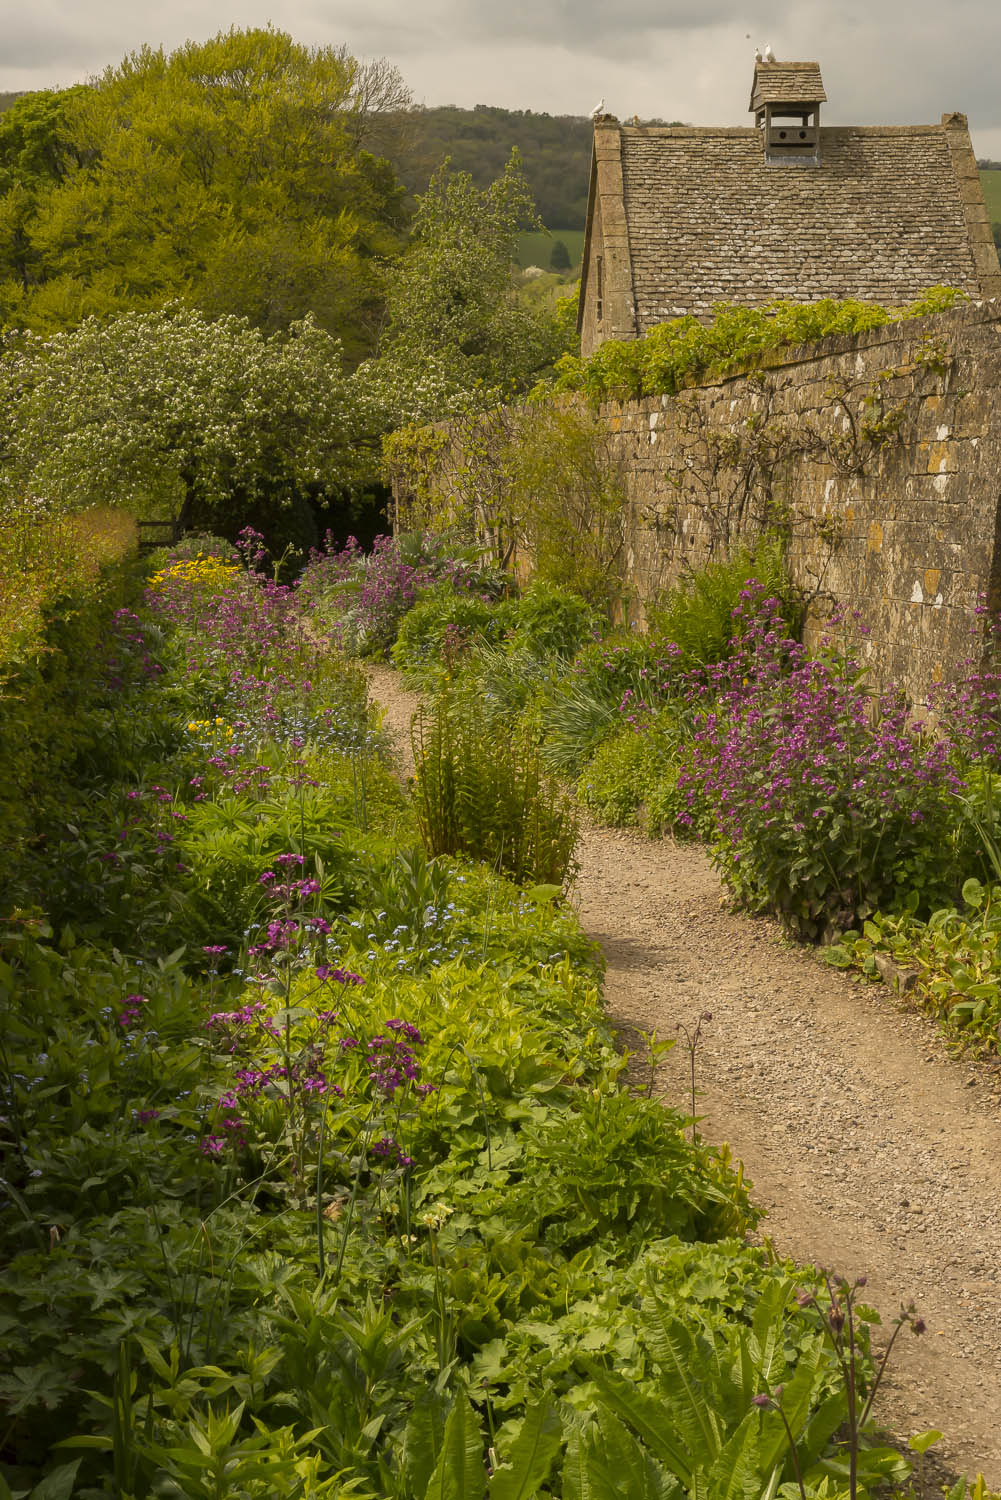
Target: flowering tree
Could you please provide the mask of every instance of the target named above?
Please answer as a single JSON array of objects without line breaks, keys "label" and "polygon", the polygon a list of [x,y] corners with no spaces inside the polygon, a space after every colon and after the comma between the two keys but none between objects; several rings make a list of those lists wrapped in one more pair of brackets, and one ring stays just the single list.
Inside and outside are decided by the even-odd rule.
[{"label": "flowering tree", "polygon": [[247,516],[287,509],[304,494],[329,502],[366,473],[366,453],[354,440],[367,423],[364,397],[342,370],[340,343],[308,319],[270,338],[233,315],[213,321],[175,305],[154,313],[128,313],[106,322],[88,318],[74,330],[45,339],[29,336],[0,362],[0,502],[35,497],[62,511],[110,501],[138,516],[179,516],[184,523],[230,528]]}]

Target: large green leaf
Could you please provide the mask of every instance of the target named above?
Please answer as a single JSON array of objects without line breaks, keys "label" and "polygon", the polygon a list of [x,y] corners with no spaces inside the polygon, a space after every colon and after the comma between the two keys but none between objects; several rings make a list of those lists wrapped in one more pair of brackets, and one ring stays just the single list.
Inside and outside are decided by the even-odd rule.
[{"label": "large green leaf", "polygon": [[756,1367],[756,1389],[745,1389],[746,1400],[750,1402],[757,1393],[771,1387],[781,1376],[780,1367],[784,1365],[785,1315],[794,1283],[787,1278],[777,1278],[766,1285],[755,1309],[752,1325],[750,1344]]},{"label": "large green leaf", "polygon": [[567,1444],[561,1476],[563,1500],[597,1500],[589,1476],[582,1425],[573,1423],[569,1426]]},{"label": "large green leaf", "polygon": [[600,1395],[610,1409],[633,1427],[651,1450],[687,1488],[691,1483],[694,1465],[692,1455],[675,1439],[669,1414],[662,1399],[651,1395],[641,1390],[625,1378],[605,1371],[593,1370],[592,1377]]},{"label": "large green leaf", "polygon": [[490,1500],[531,1500],[549,1473],[553,1459],[560,1447],[562,1436],[562,1423],[555,1409],[545,1400],[528,1408],[521,1429],[501,1467],[495,1472],[489,1487]]},{"label": "large green leaf", "polygon": [[457,1397],[446,1421],[442,1446],[426,1492],[425,1500],[485,1500],[486,1486],[482,1433],[468,1396],[463,1393]]},{"label": "large green leaf", "polygon": [[705,1369],[705,1357],[696,1337],[681,1321],[673,1317],[653,1298],[644,1303],[645,1319],[642,1331],[644,1341],[661,1371],[661,1388],[670,1399],[675,1425],[691,1446],[692,1468],[708,1466],[719,1453],[725,1440],[722,1424],[706,1398],[698,1372]]},{"label": "large green leaf", "polygon": [[759,1450],[757,1410],[752,1407],[722,1450],[706,1476],[712,1500],[743,1500],[748,1494],[758,1494],[763,1488]]},{"label": "large green leaf", "polygon": [[585,1459],[593,1500],[621,1500],[625,1495],[630,1500],[680,1500],[680,1487],[676,1479],[662,1468],[618,1418],[607,1409],[598,1409],[598,1433],[591,1429],[585,1439]]},{"label": "large green leaf", "polygon": [[403,1453],[403,1462],[407,1479],[414,1494],[421,1497],[427,1491],[444,1442],[445,1424],[445,1401],[437,1391],[431,1390],[420,1397],[410,1414],[405,1433]]}]

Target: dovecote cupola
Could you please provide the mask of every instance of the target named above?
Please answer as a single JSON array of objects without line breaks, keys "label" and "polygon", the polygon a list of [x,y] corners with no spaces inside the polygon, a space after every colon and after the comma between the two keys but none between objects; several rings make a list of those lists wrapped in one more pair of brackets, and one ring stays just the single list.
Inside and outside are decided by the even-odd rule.
[{"label": "dovecote cupola", "polygon": [[818,166],[820,159],[820,105],[827,100],[818,62],[782,62],[757,59],[755,67],[750,106],[757,127],[762,130],[765,161],[776,166]]}]

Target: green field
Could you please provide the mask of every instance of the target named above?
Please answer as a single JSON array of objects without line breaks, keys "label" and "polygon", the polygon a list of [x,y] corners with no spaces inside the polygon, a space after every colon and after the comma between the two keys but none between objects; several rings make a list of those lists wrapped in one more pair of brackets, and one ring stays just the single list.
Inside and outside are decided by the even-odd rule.
[{"label": "green field", "polygon": [[1001,223],[1001,169],[980,170],[980,178],[989,216],[993,224]]},{"label": "green field", "polygon": [[562,240],[566,246],[574,268],[578,268],[583,252],[585,231],[581,229],[555,229],[539,232],[526,232],[521,235],[519,241],[519,265],[523,268],[534,264],[548,271],[553,246],[557,240]]}]

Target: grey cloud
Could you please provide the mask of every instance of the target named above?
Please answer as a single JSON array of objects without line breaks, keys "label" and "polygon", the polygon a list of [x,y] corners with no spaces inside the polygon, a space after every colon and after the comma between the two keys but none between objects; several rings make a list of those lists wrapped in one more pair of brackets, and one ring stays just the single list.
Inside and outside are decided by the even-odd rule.
[{"label": "grey cloud", "polygon": [[361,57],[389,57],[424,102],[489,103],[561,113],[585,113],[602,93],[618,112],[727,124],[745,121],[754,46],[770,40],[778,56],[819,58],[830,98],[824,117],[831,123],[934,122],[944,110],[965,109],[974,130],[988,137],[1001,130],[1001,91],[997,86],[996,59],[1001,51],[1001,7],[993,0],[879,0],[854,0],[842,11],[836,0],[803,0],[794,8],[774,0],[597,0],[365,0],[285,0],[277,14],[274,0],[241,0],[239,16],[228,9],[236,0],[177,0],[168,7],[144,0],[37,0],[32,10],[7,21],[0,89],[68,83],[101,70],[144,41],[174,47],[190,37],[202,39],[230,26],[263,24],[270,18],[308,44],[345,43]]}]

